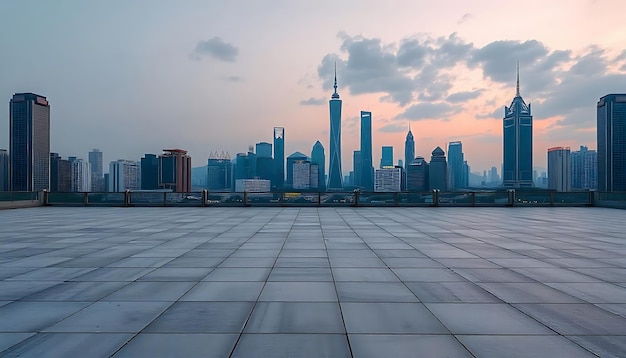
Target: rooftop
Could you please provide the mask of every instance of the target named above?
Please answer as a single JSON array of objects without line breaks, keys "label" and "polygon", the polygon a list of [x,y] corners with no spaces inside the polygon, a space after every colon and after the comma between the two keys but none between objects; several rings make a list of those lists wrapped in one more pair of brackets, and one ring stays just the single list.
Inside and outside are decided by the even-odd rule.
[{"label": "rooftop", "polygon": [[626,351],[626,244],[622,210],[584,207],[444,208],[110,208],[40,207],[0,211],[0,357],[45,357],[108,356],[121,357],[286,357],[390,357],[394,356],[463,357],[596,357],[618,357]]}]

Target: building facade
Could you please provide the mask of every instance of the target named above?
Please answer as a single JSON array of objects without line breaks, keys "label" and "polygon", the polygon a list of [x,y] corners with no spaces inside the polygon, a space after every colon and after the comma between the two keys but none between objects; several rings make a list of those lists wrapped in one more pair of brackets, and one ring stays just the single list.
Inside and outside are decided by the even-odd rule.
[{"label": "building facade", "polygon": [[256,144],[256,153],[257,157],[272,157],[272,144],[267,142],[260,142]]},{"label": "building facade", "polygon": [[361,164],[359,186],[365,190],[370,191],[374,189],[374,176],[373,161],[372,157],[373,153],[372,136],[372,112],[362,111],[361,112],[360,144]]},{"label": "building facade", "polygon": [[424,192],[429,190],[428,179],[429,181],[429,166],[423,157],[418,156],[408,165],[407,172],[407,190],[410,191]]},{"label": "building facade", "polygon": [[548,189],[563,192],[571,191],[571,183],[570,179],[571,171],[570,162],[571,164],[570,151],[570,147],[554,147],[548,149]]},{"label": "building facade", "polygon": [[[141,173],[141,190],[155,190],[159,189],[159,160],[156,154],[145,154],[143,158],[142,157],[140,161]],[[108,188],[110,185],[110,176],[105,176],[107,179],[105,184],[105,188]]]},{"label": "building facade", "polygon": [[158,157],[158,184],[160,189],[170,189],[174,192],[187,193],[191,191],[191,157],[188,155],[186,150],[176,149],[164,149],[162,154]]},{"label": "building facade", "polygon": [[587,146],[580,146],[580,150],[571,152],[570,156],[571,158],[571,185],[572,189],[581,189],[592,190],[597,189],[597,150],[589,150]]},{"label": "building facade", "polygon": [[503,186],[510,188],[534,187],[533,176],[533,120],[530,103],[526,104],[520,94],[519,87],[519,68],[518,66],[516,94],[510,106],[505,108],[505,115],[503,119]]},{"label": "building facade", "polygon": [[100,192],[104,191],[103,180],[104,182],[103,173],[103,155],[101,151],[97,149],[93,149],[89,154],[89,162],[91,166],[91,192]]},{"label": "building facade", "polygon": [[428,170],[429,174],[429,181],[428,179],[429,190],[447,191],[447,165],[445,153],[440,147],[436,147],[431,154],[431,159]]},{"label": "building facade", "polygon": [[74,159],[70,160],[71,168],[71,192],[89,192],[91,189],[91,168],[90,164],[82,159]]},{"label": "building facade", "polygon": [[402,167],[391,167],[387,168],[379,169],[375,170],[374,192],[400,192],[402,184]]},{"label": "building facade", "polygon": [[235,182],[235,192],[241,193],[242,192],[270,192],[271,188],[271,181],[262,179],[236,179]]},{"label": "building facade", "polygon": [[9,150],[10,163],[9,168],[9,191],[33,191],[48,190],[50,183],[50,105],[45,97],[31,93],[19,93],[14,95],[10,101],[9,136],[10,143]]},{"label": "building facade", "polygon": [[336,71],[335,69],[334,91],[329,102],[330,116],[330,124],[329,169],[327,190],[343,190],[343,179],[341,157],[341,118],[342,102],[338,93],[337,92],[337,80]]},{"label": "building facade", "polygon": [[208,190],[217,191],[230,191],[232,189],[232,163],[229,155],[223,152],[219,154],[216,152],[211,154],[208,160],[207,167],[207,186]]},{"label": "building facade", "polygon": [[294,166],[296,163],[308,161],[310,162],[310,158],[309,158],[304,154],[300,152],[295,152],[287,157],[287,178],[285,182],[285,187],[289,188],[293,188],[294,182]]},{"label": "building facade", "polygon": [[283,188],[284,184],[285,176],[285,141],[285,131],[283,127],[274,127],[273,142],[274,140],[274,177],[272,187],[279,190]]},{"label": "building facade", "polygon": [[395,166],[394,165],[393,158],[393,147],[391,146],[382,146],[381,154],[380,169],[386,168]]},{"label": "building facade", "polygon": [[415,158],[415,144],[414,137],[411,130],[410,124],[409,123],[409,128],[405,141],[405,152],[404,150],[405,155],[404,162],[405,170],[408,171],[409,166],[412,164]]},{"label": "building facade", "polygon": [[317,184],[316,188],[322,192],[326,190],[326,182],[325,178],[326,174],[325,167],[325,153],[323,145],[320,141],[316,141],[312,149],[311,156],[311,163],[317,166],[318,173]]},{"label": "building facade", "polygon": [[609,94],[601,97],[597,104],[597,127],[598,191],[605,192],[626,191],[626,94]]},{"label": "building facade", "polygon": [[109,167],[109,171],[108,192],[123,192],[126,190],[136,190],[141,188],[141,174],[142,168],[139,162],[127,160],[119,160],[110,162]]},{"label": "building facade", "polygon": [[466,161],[465,160],[461,141],[454,141],[449,143],[448,150],[448,175],[449,179],[448,186],[449,189],[458,189],[467,188],[469,185],[469,169]]},{"label": "building facade", "polygon": [[360,187],[361,173],[362,165],[361,152],[359,151],[353,151],[353,169],[352,176],[351,174],[352,179],[350,184],[357,187]]},{"label": "building facade", "polygon": [[0,191],[9,191],[9,158],[8,151],[4,149],[0,149]]}]

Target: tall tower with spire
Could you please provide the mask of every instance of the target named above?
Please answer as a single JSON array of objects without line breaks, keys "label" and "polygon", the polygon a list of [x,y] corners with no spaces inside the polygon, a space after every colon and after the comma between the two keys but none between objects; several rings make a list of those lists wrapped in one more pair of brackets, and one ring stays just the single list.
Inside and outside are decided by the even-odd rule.
[{"label": "tall tower with spire", "polygon": [[330,147],[329,170],[327,190],[331,191],[332,190],[339,191],[343,189],[343,178],[341,162],[341,116],[342,102],[338,93],[337,92],[337,80],[336,63],[335,66],[334,91],[329,102],[330,112]]},{"label": "tall tower with spire", "polygon": [[517,68],[516,94],[510,106],[505,108],[505,114],[503,120],[503,186],[510,188],[534,187],[533,176],[533,165],[532,161],[533,139],[533,118],[531,114],[531,104],[526,104],[520,94],[519,75],[519,62]]},{"label": "tall tower with spire", "polygon": [[408,170],[409,165],[412,163],[415,158],[415,144],[414,137],[411,130],[411,125],[409,121],[409,126],[407,136],[406,134],[405,147],[405,160],[404,164],[405,166],[405,170]]}]

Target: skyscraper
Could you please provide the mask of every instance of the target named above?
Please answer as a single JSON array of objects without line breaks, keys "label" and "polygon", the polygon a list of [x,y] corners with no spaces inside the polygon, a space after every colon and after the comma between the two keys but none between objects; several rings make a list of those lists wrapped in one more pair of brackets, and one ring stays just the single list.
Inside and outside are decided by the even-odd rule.
[{"label": "skyscraper", "polygon": [[459,141],[454,141],[449,143],[448,150],[448,163],[449,189],[459,189],[468,187],[469,174],[468,171],[467,163],[464,158],[464,154],[462,148],[462,143]]},{"label": "skyscraper", "polygon": [[519,79],[519,65],[517,71],[517,79],[516,94],[509,108],[505,106],[505,115],[503,119],[503,186],[511,188],[533,187],[533,167],[532,154],[533,132],[533,118],[531,114],[531,104],[526,104],[520,94]]},{"label": "skyscraper", "polygon": [[267,142],[260,142],[256,144],[256,153],[257,157],[272,157],[272,144]]},{"label": "skyscraper", "polygon": [[393,147],[391,146],[382,146],[381,156],[380,169],[392,167],[394,166],[393,159]]},{"label": "skyscraper", "polygon": [[9,172],[10,170],[10,191],[38,191],[49,188],[50,170],[50,105],[45,97],[31,93],[15,93],[10,101],[10,142],[9,153],[10,159]]},{"label": "skyscraper", "polygon": [[275,177],[272,184],[272,188],[281,189],[283,188],[285,177],[285,164],[284,139],[285,131],[283,127],[274,127],[274,133],[273,137],[274,143],[274,162],[275,168],[274,173]]},{"label": "skyscraper", "polygon": [[103,191],[103,165],[102,152],[97,149],[93,149],[89,154],[89,162],[91,166],[91,192],[99,192]]},{"label": "skyscraper", "polygon": [[597,104],[597,130],[598,160],[598,190],[602,192],[626,191],[626,94],[609,94],[600,98]]},{"label": "skyscraper", "polygon": [[285,187],[293,188],[294,182],[294,163],[300,163],[306,161],[310,161],[310,159],[304,154],[300,152],[295,152],[287,157],[287,178],[285,183]]},{"label": "skyscraper", "polygon": [[416,157],[413,162],[409,164],[407,171],[407,191],[413,191],[424,192],[429,190],[428,182],[429,176],[429,168],[428,164],[423,157]]},{"label": "skyscraper", "polygon": [[[223,152],[219,155],[216,151],[209,156],[207,167],[207,184],[208,190],[221,191],[227,191],[231,190],[232,184],[232,163],[229,155]],[[270,171],[273,173],[273,166]],[[263,178],[267,180],[271,178]],[[271,156],[270,158],[269,157],[271,163]]]},{"label": "skyscraper", "polygon": [[570,147],[554,147],[548,149],[548,189],[555,190],[561,192],[566,192],[571,190],[570,177]]},{"label": "skyscraper", "polygon": [[571,152],[571,187],[574,189],[597,189],[597,152],[594,150],[589,150],[587,146],[580,146],[580,150]]},{"label": "skyscraper", "polygon": [[359,183],[362,188],[367,191],[370,191],[374,189],[374,184],[373,180],[374,178],[372,152],[372,112],[361,111],[361,122],[360,145],[361,161],[360,178]]},{"label": "skyscraper", "polygon": [[411,164],[415,158],[415,143],[413,135],[411,130],[410,123],[409,124],[409,128],[408,132],[406,136],[405,145],[405,158],[404,165],[406,170],[408,171],[408,169]]},{"label": "skyscraper", "polygon": [[395,167],[388,167],[375,170],[375,181],[374,192],[400,192],[402,183],[402,172],[403,168],[397,166]]},{"label": "skyscraper", "polygon": [[0,191],[9,191],[9,158],[7,150],[4,149],[0,149]]},{"label": "skyscraper", "polygon": [[362,165],[361,152],[359,151],[353,151],[353,180],[351,184],[354,186],[360,187],[361,171]]},{"label": "skyscraper", "polygon": [[71,165],[71,192],[89,192],[91,189],[91,169],[90,164],[82,159],[75,159],[70,161]]},{"label": "skyscraper", "polygon": [[428,182],[430,191],[431,190],[437,189],[441,191],[447,191],[447,166],[445,153],[439,146],[433,150],[429,167],[429,178]]},{"label": "skyscraper", "polygon": [[[164,149],[162,154],[158,157],[158,172],[159,188],[166,189],[170,189],[174,192],[183,193],[187,193],[191,191],[191,159],[186,150],[176,149]],[[112,177],[109,179],[112,181]]]},{"label": "skyscraper", "polygon": [[325,155],[324,148],[320,141],[316,141],[312,149],[311,156],[311,163],[317,165],[318,169],[318,180],[317,182],[318,186],[318,190],[322,191],[326,191],[325,174],[326,174],[325,169]]},{"label": "skyscraper", "polygon": [[[159,161],[156,154],[145,154],[144,158],[141,158],[140,164],[141,168],[141,190],[155,190],[159,188]],[[109,174],[108,178],[109,178],[105,186],[106,189],[110,184],[111,179]]]},{"label": "skyscraper", "polygon": [[337,84],[336,67],[335,70],[334,91],[329,102],[330,114],[330,144],[329,173],[327,189],[330,190],[343,190],[343,178],[341,162],[341,116],[342,102],[338,93],[337,92]]}]

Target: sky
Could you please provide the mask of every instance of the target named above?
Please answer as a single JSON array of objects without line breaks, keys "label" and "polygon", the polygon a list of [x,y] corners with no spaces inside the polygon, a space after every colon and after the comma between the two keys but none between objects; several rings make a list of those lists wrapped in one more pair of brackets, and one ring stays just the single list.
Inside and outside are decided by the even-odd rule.
[{"label": "sky", "polygon": [[4,0],[0,2],[0,97],[5,99],[6,109],[0,112],[0,148],[8,148],[8,102],[15,92],[33,92],[47,97],[51,105],[51,152],[87,159],[90,149],[101,149],[105,163],[118,159],[138,160],[146,153],[160,153],[163,148],[188,149],[194,166],[204,165],[211,152],[227,152],[233,157],[259,141],[272,142],[273,126],[285,126],[285,153],[309,153],[316,140],[322,142],[329,158],[329,107],[335,62],[342,105],[342,168],[345,174],[352,169],[352,152],[359,149],[360,110],[373,112],[373,164],[379,163],[382,145],[394,146],[394,161],[404,158],[404,142],[409,123],[416,140],[416,155],[427,157],[437,145],[447,151],[447,142],[460,140],[472,172],[481,172],[502,163],[502,116],[515,95],[517,62],[520,69],[520,92],[526,103],[531,103],[534,120],[534,167],[546,168],[547,148],[560,146],[596,148],[596,101],[607,93],[626,93],[626,4],[623,0],[515,1],[477,0],[403,1],[336,0],[304,1],[281,0],[231,1],[181,0],[176,2],[143,0],[78,1],[74,0]]}]

